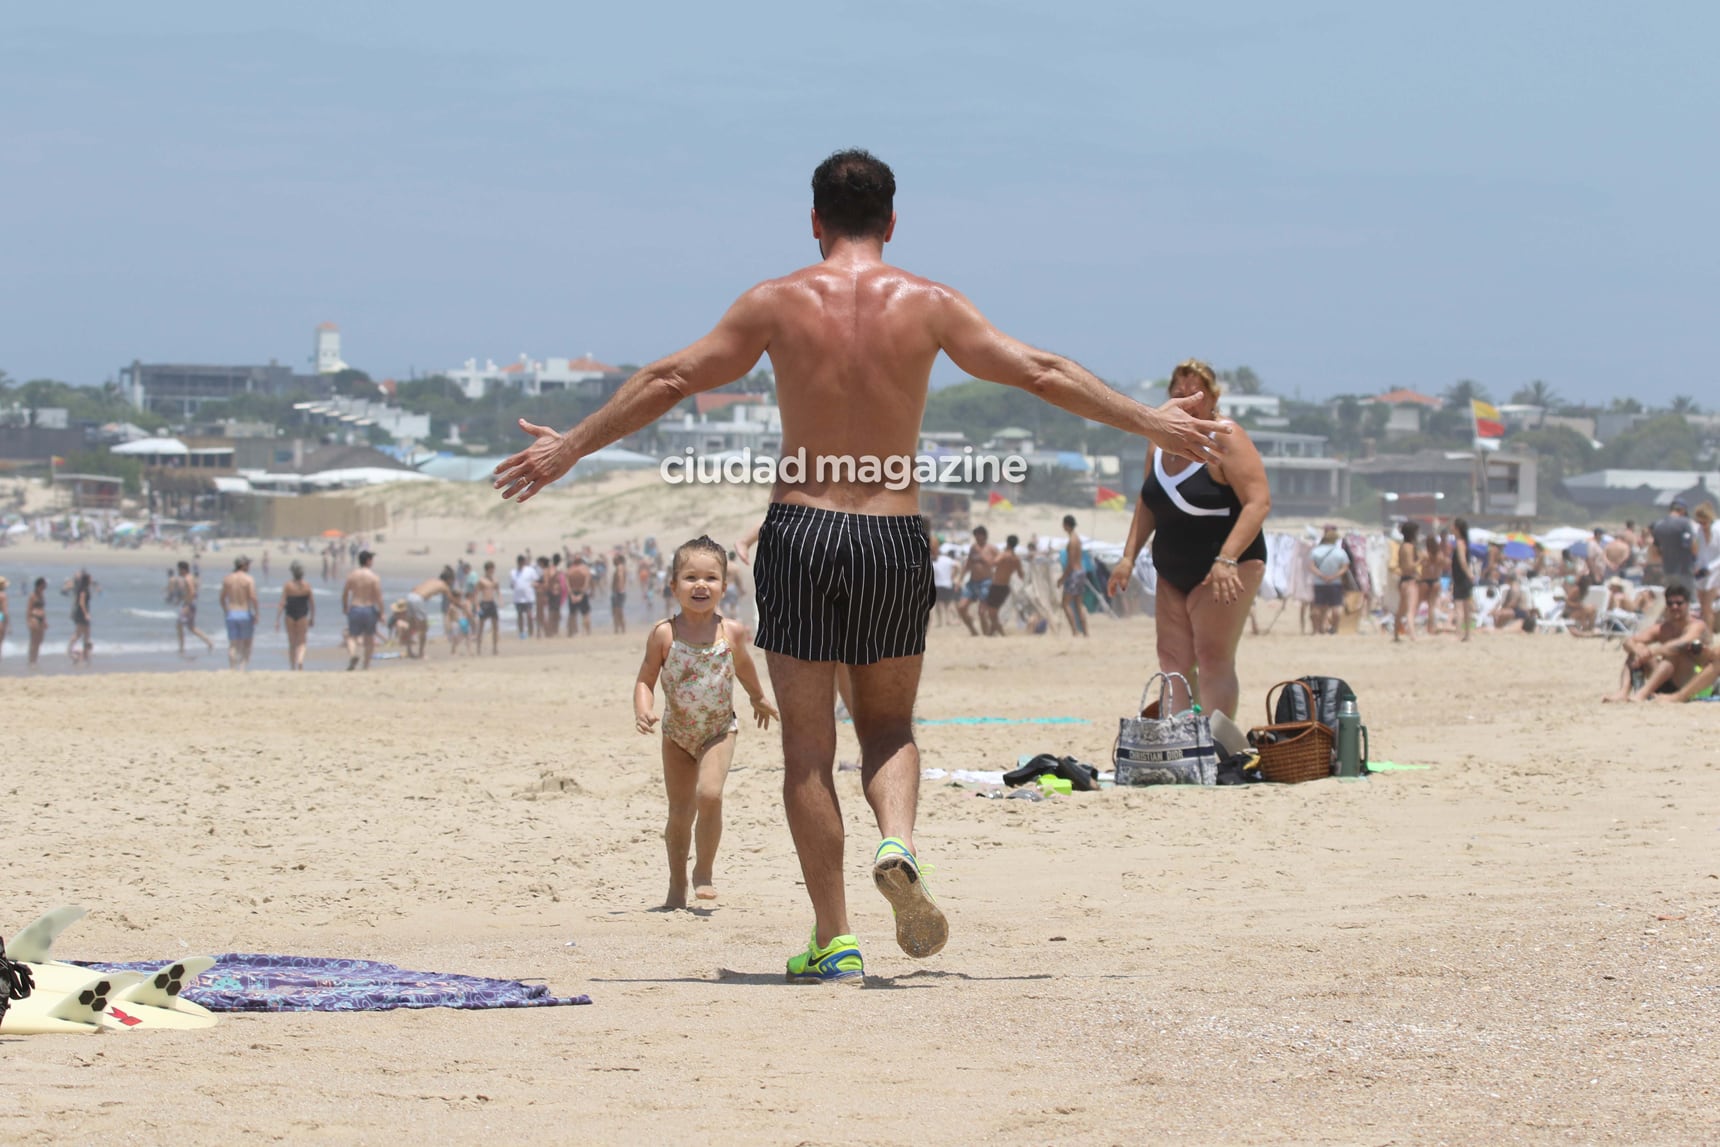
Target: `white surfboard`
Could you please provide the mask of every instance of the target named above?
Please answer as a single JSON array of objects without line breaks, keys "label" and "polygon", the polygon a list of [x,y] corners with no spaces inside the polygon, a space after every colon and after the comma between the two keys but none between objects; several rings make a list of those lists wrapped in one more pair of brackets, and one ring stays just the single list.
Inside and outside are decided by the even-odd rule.
[{"label": "white surfboard", "polygon": [[[181,989],[215,964],[213,956],[197,956],[167,964],[150,974],[124,973],[125,983],[119,986],[103,1013],[102,1026],[113,1028],[151,1027],[181,1029],[214,1027],[218,1019],[202,1006],[180,997]],[[8,947],[8,957],[30,965],[39,991],[61,992],[74,991],[94,973],[91,969],[53,960],[52,945],[64,929],[88,914],[83,907],[67,906],[48,912],[18,932]]]},{"label": "white surfboard", "polygon": [[90,1034],[104,1029],[103,1019],[115,992],[134,983],[139,977],[135,974],[92,973],[83,968],[84,978],[73,983],[71,990],[58,990],[37,985],[29,997],[13,1002],[0,1021],[0,1034]]}]

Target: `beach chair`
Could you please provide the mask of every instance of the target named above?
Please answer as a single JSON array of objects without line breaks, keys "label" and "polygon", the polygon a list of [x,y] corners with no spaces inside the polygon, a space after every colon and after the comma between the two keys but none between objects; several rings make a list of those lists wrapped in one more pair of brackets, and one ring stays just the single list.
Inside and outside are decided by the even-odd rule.
[{"label": "beach chair", "polygon": [[1532,589],[1530,595],[1531,603],[1537,614],[1536,627],[1538,632],[1553,632],[1570,633],[1569,622],[1564,616],[1565,604],[1562,598],[1550,589]]},{"label": "beach chair", "polygon": [[1478,586],[1472,590],[1472,618],[1476,628],[1493,628],[1495,613],[1503,594],[1497,586]]}]

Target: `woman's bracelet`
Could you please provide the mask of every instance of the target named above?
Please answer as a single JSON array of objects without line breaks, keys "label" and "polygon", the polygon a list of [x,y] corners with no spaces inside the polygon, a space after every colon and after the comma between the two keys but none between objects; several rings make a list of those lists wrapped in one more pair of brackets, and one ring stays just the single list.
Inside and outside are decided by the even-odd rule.
[{"label": "woman's bracelet", "polygon": [[1233,569],[1238,568],[1238,563],[1236,559],[1225,557],[1221,555],[1214,559],[1215,564],[1225,565]]}]

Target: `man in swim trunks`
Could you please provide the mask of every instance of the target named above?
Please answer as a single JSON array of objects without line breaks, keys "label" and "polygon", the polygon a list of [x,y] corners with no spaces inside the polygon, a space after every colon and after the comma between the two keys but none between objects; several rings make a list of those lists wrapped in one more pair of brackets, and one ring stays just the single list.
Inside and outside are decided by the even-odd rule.
[{"label": "man in swim trunks", "polygon": [[177,563],[176,587],[178,610],[176,621],[176,630],[180,656],[185,655],[185,635],[187,631],[204,641],[209,651],[213,649],[212,639],[197,629],[196,622],[198,593],[200,588],[199,579],[192,570],[189,562],[182,560]]},{"label": "man in swim trunks", "polygon": [[405,600],[406,610],[411,624],[404,643],[407,656],[413,658],[422,658],[426,655],[429,627],[429,600],[440,595],[444,612],[453,600],[453,584],[455,575],[452,567],[445,567],[438,578],[430,579],[422,583],[409,592]]},{"label": "man in swim trunks", "polygon": [[1087,621],[1084,605],[1084,597],[1088,584],[1083,543],[1077,529],[1077,520],[1071,515],[1066,515],[1061,521],[1067,537],[1063,563],[1064,567],[1059,579],[1063,609],[1070,622],[1072,635],[1088,636]]},{"label": "man in swim trunks", "polygon": [[1012,578],[1022,570],[1022,564],[1016,552],[1020,540],[1016,535],[1010,535],[1006,541],[1006,545],[1000,549],[992,570],[991,585],[986,600],[980,610],[987,633],[994,636],[1003,636],[1005,632],[1001,620],[1000,611],[1011,595]]},{"label": "man in swim trunks", "polygon": [[593,590],[592,571],[584,556],[575,554],[572,558],[567,568],[568,600],[568,615],[567,636],[575,636],[581,623],[585,634],[589,636],[591,632],[591,613],[590,600]]},{"label": "man in swim trunks", "polygon": [[598,411],[565,434],[520,420],[533,444],[497,466],[495,488],[525,502],[596,449],[650,425],[689,396],[738,380],[767,353],[774,368],[783,423],[782,458],[805,452],[808,471],[798,483],[779,473],[753,567],[762,623],[755,643],[766,652],[783,726],[785,808],[816,919],[809,947],[788,960],[791,981],[860,982],[863,973],[857,938],[850,935],[843,876],[844,827],[834,781],[836,668],[851,668],[853,727],[861,745],[863,787],[884,840],[874,856],[873,877],[895,911],[898,943],[915,958],[935,954],[948,938],[945,916],[924,892],[913,844],[920,765],[913,737],[913,711],[933,593],[928,541],[913,484],[861,480],[857,459],[915,455],[932,365],[941,351],[969,375],[1028,391],[1074,414],[1125,430],[1190,458],[1211,458],[1211,433],[1229,433],[1228,425],[1193,418],[1184,399],[1154,410],[1126,398],[1071,361],[1002,335],[958,292],[883,263],[883,249],[894,228],[894,178],[888,167],[866,152],[850,151],[827,158],[814,175],[812,227],[823,261],[742,294],[713,331],[690,347],[641,369]]},{"label": "man in swim trunks", "polygon": [[361,648],[363,668],[368,670],[375,647],[377,626],[383,610],[383,594],[379,578],[371,567],[374,554],[365,549],[358,554],[358,565],[347,577],[343,586],[342,607],[347,619],[346,647],[349,654],[349,672],[359,666]]},{"label": "man in swim trunks", "polygon": [[224,613],[229,643],[229,664],[232,669],[248,669],[257,618],[260,613],[255,583],[248,572],[250,563],[248,557],[242,556],[235,559],[234,570],[224,578],[218,601]]},{"label": "man in swim trunks", "polygon": [[960,597],[956,607],[959,617],[974,637],[980,635],[981,630],[975,626],[970,610],[974,605],[979,605],[981,624],[985,622],[984,606],[991,590],[997,551],[988,541],[988,532],[985,526],[981,525],[973,528],[973,542],[969,549],[964,569]]},{"label": "man in swim trunks", "polygon": [[482,637],[487,625],[492,639],[492,655],[499,655],[499,621],[498,598],[499,587],[495,575],[495,561],[485,561],[483,572],[483,577],[479,579],[474,590],[477,600],[477,613],[474,652],[481,653]]}]

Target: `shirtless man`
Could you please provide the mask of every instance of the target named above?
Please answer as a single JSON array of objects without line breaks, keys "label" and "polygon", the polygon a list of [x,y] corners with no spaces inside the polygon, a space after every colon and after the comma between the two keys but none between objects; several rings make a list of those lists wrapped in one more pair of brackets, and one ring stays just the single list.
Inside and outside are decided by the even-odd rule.
[{"label": "shirtless man", "polygon": [[991,585],[987,599],[979,609],[988,634],[995,636],[1005,635],[999,610],[1009,601],[1013,577],[1022,571],[1022,564],[1015,551],[1020,542],[1018,536],[1010,535],[1000,550],[992,570]]},{"label": "shirtless man", "polygon": [[956,611],[973,636],[981,635],[970,614],[970,608],[978,605],[981,623],[985,623],[985,605],[992,587],[994,568],[998,555],[996,548],[988,544],[988,532],[985,526],[981,525],[973,528],[973,542],[968,553],[963,573],[963,581]]},{"label": "shirtless man", "polygon": [[178,609],[176,627],[180,656],[185,655],[185,635],[187,631],[204,641],[208,650],[213,651],[213,641],[196,627],[197,599],[200,587],[198,577],[192,570],[189,562],[181,560],[177,564],[176,588]]},{"label": "shirtless man", "polygon": [[782,459],[806,455],[800,482],[780,471],[753,565],[761,622],[755,644],[765,651],[782,718],[786,810],[815,917],[810,945],[788,961],[788,978],[798,982],[862,982],[859,941],[850,934],[843,877],[844,828],[834,781],[836,665],[851,667],[854,729],[862,747],[862,787],[884,840],[874,856],[873,879],[895,910],[897,941],[914,958],[935,955],[947,940],[947,921],[925,892],[912,845],[920,768],[912,715],[933,593],[929,548],[914,484],[859,480],[861,457],[912,459],[917,450],[931,367],[941,350],[968,375],[1025,390],[1077,415],[1140,435],[1183,457],[1213,458],[1209,433],[1229,433],[1227,424],[1194,419],[1182,401],[1154,410],[1123,397],[1074,362],[1005,337],[960,293],[883,263],[883,249],[894,228],[894,178],[887,166],[865,152],[839,152],[814,173],[811,228],[823,261],[753,288],[740,296],[710,335],[632,375],[605,406],[566,433],[520,421],[534,443],[498,466],[495,485],[506,498],[529,499],[590,453],[661,418],[687,397],[738,380],[767,353],[774,368],[783,423]]},{"label": "shirtless man", "polygon": [[[1607,702],[1647,700],[1656,693],[1676,694],[1696,677],[1703,648],[1712,636],[1707,622],[1690,616],[1690,591],[1684,585],[1676,583],[1666,588],[1663,613],[1657,622],[1623,642],[1626,659],[1619,691],[1602,698]],[[1633,676],[1641,673],[1641,682],[1633,690]]]},{"label": "shirtless man", "polygon": [[567,633],[569,637],[575,636],[581,623],[585,634],[589,636],[591,632],[591,598],[593,591],[593,581],[592,572],[583,555],[574,555],[567,568],[568,600],[567,604],[568,614]]},{"label": "shirtless man", "polygon": [[260,612],[255,583],[248,571],[250,563],[248,557],[242,556],[235,559],[234,570],[223,579],[219,597],[219,603],[225,617],[229,646],[229,664],[232,669],[248,669],[257,618]]},{"label": "shirtless man", "polygon": [[349,656],[348,672],[359,666],[361,648],[363,668],[368,670],[375,647],[377,626],[383,612],[383,595],[380,579],[370,566],[375,554],[365,549],[357,555],[358,564],[345,579],[342,595],[342,608],[347,620],[345,643]]},{"label": "shirtless man", "polygon": [[481,654],[482,637],[487,625],[492,639],[492,655],[499,655],[499,587],[495,577],[495,561],[485,561],[483,569],[483,575],[476,584],[475,590],[477,606],[474,652]]},{"label": "shirtless man", "polygon": [[1063,570],[1059,579],[1063,609],[1070,622],[1073,635],[1088,636],[1083,599],[1088,582],[1085,566],[1085,556],[1082,540],[1078,532],[1076,518],[1067,514],[1062,521],[1067,537]]},{"label": "shirtless man", "polygon": [[429,602],[432,597],[441,596],[444,613],[453,602],[453,586],[455,575],[453,567],[445,567],[439,576],[421,583],[408,593],[405,602],[411,625],[404,644],[407,656],[411,658],[422,658],[426,655],[429,627]]}]

